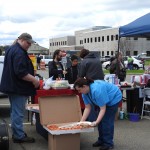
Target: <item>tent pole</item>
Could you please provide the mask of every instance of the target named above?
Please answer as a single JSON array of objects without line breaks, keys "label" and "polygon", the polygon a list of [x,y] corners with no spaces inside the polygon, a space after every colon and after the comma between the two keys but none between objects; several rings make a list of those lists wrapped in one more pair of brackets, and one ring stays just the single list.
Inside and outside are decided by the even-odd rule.
[{"label": "tent pole", "polygon": [[118,46],[117,53],[119,53],[120,41],[120,37],[121,39],[120,35],[118,41]]},{"label": "tent pole", "polygon": [[117,60],[116,73],[118,76],[119,72],[120,69],[119,68],[119,59],[118,61],[119,54],[120,48],[119,50],[120,44],[120,39],[121,37],[119,35],[118,43],[117,56]]}]

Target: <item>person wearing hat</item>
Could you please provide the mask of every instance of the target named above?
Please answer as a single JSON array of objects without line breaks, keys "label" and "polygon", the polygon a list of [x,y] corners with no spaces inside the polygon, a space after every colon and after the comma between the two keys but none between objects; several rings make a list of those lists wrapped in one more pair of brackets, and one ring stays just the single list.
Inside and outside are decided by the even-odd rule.
[{"label": "person wearing hat", "polygon": [[34,70],[33,65],[29,57],[27,52],[32,43],[36,42],[33,40],[31,35],[27,33],[22,33],[17,39],[5,52],[4,66],[2,76],[0,87],[0,91],[8,95],[8,96],[10,103],[11,126],[12,130],[12,138],[14,143],[21,143],[25,142],[32,143],[35,141],[34,138],[30,137],[27,136],[23,129],[23,123],[25,108],[26,102],[29,96],[32,96],[36,94],[36,90],[39,86],[39,82],[34,76]]}]

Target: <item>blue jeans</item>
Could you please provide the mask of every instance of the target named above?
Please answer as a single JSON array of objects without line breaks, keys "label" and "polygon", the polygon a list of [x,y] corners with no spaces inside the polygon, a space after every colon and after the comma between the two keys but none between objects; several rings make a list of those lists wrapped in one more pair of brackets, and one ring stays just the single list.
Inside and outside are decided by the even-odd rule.
[{"label": "blue jeans", "polygon": [[102,120],[99,124],[98,126],[99,136],[98,141],[104,145],[109,146],[113,146],[114,144],[113,140],[114,134],[114,127],[115,115],[118,109],[118,107],[119,103],[116,104],[112,106],[108,106],[106,107],[106,111],[104,116]]},{"label": "blue jeans", "polygon": [[25,110],[25,106],[28,98],[28,96],[17,95],[13,94],[15,95],[8,95],[11,106],[10,104],[10,111],[11,123],[12,133],[14,138],[19,139],[23,138],[25,135],[23,128],[23,122]]},{"label": "blue jeans", "polygon": [[[99,134],[98,141],[99,143],[104,145],[107,146],[112,146],[114,145],[113,141],[114,133],[114,127],[115,115],[118,109],[118,107],[119,103],[116,104],[112,106],[106,106],[106,111],[104,116],[100,123],[98,125],[98,130]],[[88,118],[89,121],[95,121],[99,113],[99,111],[97,108],[95,111],[95,107],[92,105],[91,105],[92,107],[91,112]]]},{"label": "blue jeans", "polygon": [[128,64],[128,68],[131,70],[133,70],[133,64]]}]

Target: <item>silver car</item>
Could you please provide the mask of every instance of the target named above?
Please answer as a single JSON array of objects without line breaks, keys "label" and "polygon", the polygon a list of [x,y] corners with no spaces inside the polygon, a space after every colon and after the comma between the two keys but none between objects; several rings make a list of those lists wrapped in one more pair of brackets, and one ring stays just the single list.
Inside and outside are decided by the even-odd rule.
[{"label": "silver car", "polygon": [[[142,68],[143,68],[143,64],[144,65],[142,61],[135,58],[135,56],[130,56],[132,57],[134,61],[133,62],[133,69],[139,70],[137,69]],[[110,61],[107,61],[103,63],[102,66],[104,69],[109,69],[110,67]],[[127,59],[128,61],[128,56],[124,56],[123,58],[125,66],[126,66],[127,69],[128,67],[128,63]]]},{"label": "silver car", "polygon": [[[2,71],[3,73],[4,60],[4,56],[0,56],[0,81],[1,83]],[[4,96],[5,94],[1,92],[0,91],[0,96]]]}]

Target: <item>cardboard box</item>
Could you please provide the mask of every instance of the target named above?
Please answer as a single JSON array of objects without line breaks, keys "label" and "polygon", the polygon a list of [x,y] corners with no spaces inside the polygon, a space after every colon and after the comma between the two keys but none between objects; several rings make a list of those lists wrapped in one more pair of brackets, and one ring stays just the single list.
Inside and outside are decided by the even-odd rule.
[{"label": "cardboard box", "polygon": [[[78,129],[64,130],[63,129],[57,130],[50,130],[48,127],[44,126],[44,130],[45,129],[50,133],[53,135],[69,134],[72,134],[86,132],[93,132],[94,130],[95,129],[91,127],[89,128]],[[77,125],[78,122],[71,122],[73,123],[68,122],[70,123],[57,124],[58,127],[69,125],[70,126],[72,124]]]},{"label": "cardboard box", "polygon": [[[80,150],[80,133],[81,131],[76,132],[73,130],[68,133],[53,135],[51,131],[47,128],[47,125],[56,124],[66,124],[74,122],[79,122],[81,118],[81,111],[79,97],[75,95],[70,95],[72,96],[67,95],[69,96],[58,96],[44,97],[40,97],[39,100],[40,120],[41,123],[48,132],[49,132],[48,137],[48,146],[49,150]],[[91,129],[85,131],[85,132],[94,131],[94,129],[92,126]]]},{"label": "cardboard box", "polygon": [[78,134],[72,134],[56,135],[48,134],[48,150],[80,150],[80,133],[76,133]]}]

